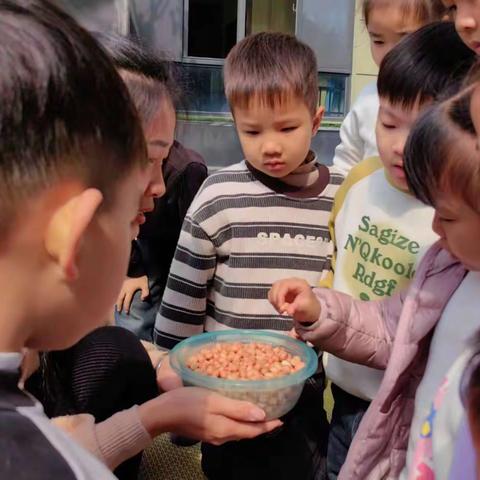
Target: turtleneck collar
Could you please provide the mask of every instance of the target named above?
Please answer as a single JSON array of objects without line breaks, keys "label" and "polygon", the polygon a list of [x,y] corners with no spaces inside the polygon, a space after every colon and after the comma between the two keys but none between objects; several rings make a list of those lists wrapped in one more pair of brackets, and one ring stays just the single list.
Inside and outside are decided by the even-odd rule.
[{"label": "turtleneck collar", "polygon": [[318,163],[315,153],[310,150],[304,162],[288,175],[280,179],[272,177],[256,169],[246,161],[246,165],[255,178],[262,183],[276,192],[295,198],[311,198],[320,195],[328,184],[330,180],[330,174],[327,167]]}]

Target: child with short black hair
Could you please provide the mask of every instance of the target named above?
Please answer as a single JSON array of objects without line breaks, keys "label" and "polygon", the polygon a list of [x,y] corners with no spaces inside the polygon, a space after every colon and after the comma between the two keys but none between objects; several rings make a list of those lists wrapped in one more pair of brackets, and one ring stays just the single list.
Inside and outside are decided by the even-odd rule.
[{"label": "child with short black hair", "polygon": [[[125,88],[107,57],[90,36],[65,14],[47,2],[35,1],[24,2],[1,0],[0,5],[0,96],[2,103],[0,126],[1,211],[0,226],[2,233],[1,275],[2,293],[0,380],[2,456],[0,478],[113,478],[109,470],[54,427],[44,415],[39,404],[17,387],[22,348],[43,349],[61,349],[69,347],[106,317],[125,271],[131,235],[139,228],[136,219],[147,180],[145,145],[136,113]],[[91,295],[92,279],[97,279],[95,295]],[[26,284],[33,286],[25,296]]]},{"label": "child with short black hair", "polygon": [[218,442],[257,435],[277,427],[279,423],[264,423],[265,414],[254,405],[225,398],[201,389],[181,388],[134,407],[98,424],[87,414],[64,418],[63,426],[73,435],[81,430],[81,441],[100,461],[81,448],[46,418],[39,403],[19,385],[23,348],[44,351],[67,349],[103,322],[110,310],[126,270],[131,239],[137,234],[143,210],[151,199],[145,192],[149,188],[153,175],[137,113],[124,85],[107,56],[90,35],[50,2],[39,0],[20,1],[0,0],[0,97],[3,103],[0,112],[0,229],[2,236],[0,282],[3,299],[0,320],[0,412],[2,455],[0,478],[58,478],[107,479],[113,477],[104,463],[128,457],[128,446],[148,443],[158,433],[170,430]]},{"label": "child with short black hair", "polygon": [[[210,176],[203,185],[186,217],[155,328],[155,341],[160,347],[171,348],[183,338],[202,332],[230,328],[249,328],[278,330],[287,333],[292,327],[291,319],[276,313],[268,302],[267,293],[273,282],[288,272],[304,276],[313,287],[330,268],[332,244],[328,230],[328,223],[333,197],[343,178],[318,162],[310,148],[311,139],[319,127],[323,111],[318,105],[318,92],[316,59],[312,50],[294,37],[278,33],[260,33],[243,39],[230,51],[225,63],[225,91],[229,101],[245,159]],[[287,417],[281,431],[256,441],[227,444],[221,448],[203,445],[203,468],[210,479],[270,478],[287,479],[321,478],[324,471],[327,426],[323,409],[323,377],[318,377],[319,384],[309,381],[298,405]]]}]

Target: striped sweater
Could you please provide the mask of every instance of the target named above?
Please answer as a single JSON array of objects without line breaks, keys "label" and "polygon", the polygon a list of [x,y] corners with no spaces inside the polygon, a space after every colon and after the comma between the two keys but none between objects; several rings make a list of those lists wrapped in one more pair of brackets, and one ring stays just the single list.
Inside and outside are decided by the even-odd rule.
[{"label": "striped sweater", "polygon": [[182,339],[206,331],[233,328],[246,328],[288,331],[292,326],[291,318],[278,315],[268,301],[267,294],[274,281],[290,276],[303,277],[314,287],[329,270],[333,248],[328,227],[328,222],[335,192],[342,181],[342,176],[323,166],[318,167],[321,174],[316,184],[304,189],[294,188],[256,171],[244,161],[216,172],[206,180],[190,208],[185,219],[160,309],[157,315],[154,334],[155,342],[160,347],[171,348]]}]

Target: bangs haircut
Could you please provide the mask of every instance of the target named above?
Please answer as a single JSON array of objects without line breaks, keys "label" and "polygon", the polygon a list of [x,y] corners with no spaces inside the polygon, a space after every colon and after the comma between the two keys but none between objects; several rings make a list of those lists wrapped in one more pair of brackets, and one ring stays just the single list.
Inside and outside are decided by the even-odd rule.
[{"label": "bangs haircut", "polygon": [[430,108],[421,116],[414,126],[405,147],[403,158],[406,175],[409,188],[416,198],[428,205],[435,207],[435,199],[439,192],[449,192],[461,198],[475,211],[480,213],[480,197],[479,193],[480,177],[480,153],[477,147],[477,137],[472,120],[470,110],[470,105],[473,88],[469,89],[453,98]]},{"label": "bangs haircut", "polygon": [[408,35],[387,54],[381,63],[377,83],[379,97],[385,98],[392,104],[408,109],[412,108],[417,101],[421,104],[450,96],[458,91],[476,58],[475,53],[466,46],[458,35],[452,22],[435,22],[420,29]]},{"label": "bangs haircut", "polygon": [[232,111],[236,106],[248,108],[252,101],[258,101],[272,108],[289,100],[292,96],[304,102],[312,115],[316,112],[318,105],[318,89],[317,68],[315,55],[311,48],[293,36],[287,34],[262,32],[245,38],[232,48],[225,61],[224,72],[225,92]]},{"label": "bangs haircut", "polygon": [[404,21],[412,20],[419,25],[425,25],[432,22],[441,20],[447,13],[447,10],[441,0],[396,0],[393,2],[390,0],[364,0],[362,6],[362,12],[365,23],[368,27],[369,15],[370,13],[376,6],[381,7],[391,6],[394,4],[399,10]]},{"label": "bangs haircut", "polygon": [[182,96],[176,78],[172,62],[162,59],[144,46],[131,39],[115,34],[94,33],[94,35],[104,48],[112,59],[127,87],[144,126],[150,122],[157,111],[159,102],[165,98],[169,99],[175,108],[179,106]]},{"label": "bangs haircut", "polygon": [[114,195],[116,184],[136,166],[144,166],[147,162],[146,147],[137,114],[124,85],[110,60],[94,39],[69,16],[47,1],[18,1],[0,0],[0,96],[2,103],[0,115],[0,232],[4,232],[19,209],[19,203],[28,200],[62,179],[79,181],[87,187],[97,188],[102,192],[106,206]]}]

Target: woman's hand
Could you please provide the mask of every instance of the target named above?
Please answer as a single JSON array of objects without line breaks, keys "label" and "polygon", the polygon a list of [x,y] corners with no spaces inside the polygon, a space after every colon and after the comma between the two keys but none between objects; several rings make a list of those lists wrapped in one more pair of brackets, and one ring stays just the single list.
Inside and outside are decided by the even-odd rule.
[{"label": "woman's hand", "polygon": [[157,368],[156,369],[156,374],[157,384],[160,391],[167,392],[174,389],[178,388],[183,387],[183,383],[181,379],[177,374],[171,367],[168,353],[160,352],[165,354],[163,356],[160,360]]},{"label": "woman's hand", "polygon": [[282,425],[281,421],[277,420],[265,422],[265,413],[258,407],[248,402],[230,399],[208,390],[194,387],[183,387],[168,392],[144,404],[139,407],[140,417],[145,427],[152,437],[167,431],[191,438],[217,445],[230,441],[251,438],[270,431]]},{"label": "woman's hand", "polygon": [[136,278],[131,278],[127,277],[123,284],[116,303],[116,310],[120,313],[123,309],[128,316],[130,309],[131,303],[133,299],[134,294],[139,290],[141,291],[141,300],[143,301],[149,296],[150,292],[149,291],[148,278],[145,274],[144,276]]},{"label": "woman's hand", "polygon": [[156,373],[157,384],[160,391],[165,392],[177,388],[182,387],[183,383],[181,379],[173,369],[171,368],[169,358],[168,351],[158,349],[153,343],[141,340],[141,342],[149,356]]}]

